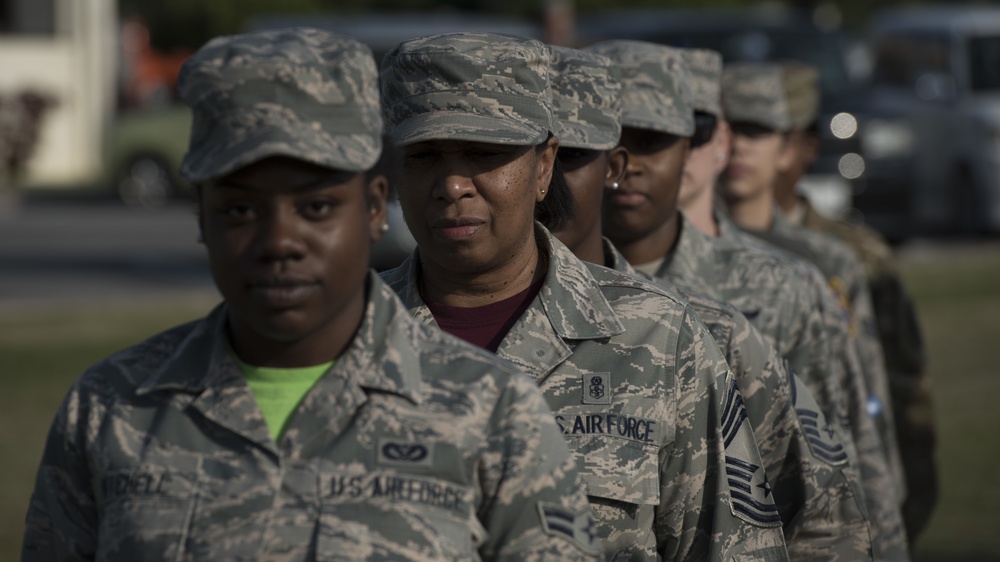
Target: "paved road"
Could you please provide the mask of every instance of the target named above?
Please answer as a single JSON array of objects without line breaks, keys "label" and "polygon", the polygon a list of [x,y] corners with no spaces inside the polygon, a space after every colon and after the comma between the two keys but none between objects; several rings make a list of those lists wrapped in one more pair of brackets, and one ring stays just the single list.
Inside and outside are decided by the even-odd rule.
[{"label": "paved road", "polygon": [[196,242],[196,224],[192,207],[180,204],[156,211],[139,211],[127,209],[113,202],[52,202],[29,203],[14,214],[0,218],[0,305],[56,303],[73,300],[132,298],[168,293],[201,292],[208,294],[214,291],[203,247]]},{"label": "paved road", "polygon": [[[194,211],[190,204],[179,203],[158,211],[144,211],[129,209],[111,200],[41,200],[30,200],[16,213],[0,216],[0,307],[28,306],[103,299],[132,299],[170,294],[215,294],[203,247],[198,243]],[[955,240],[936,241],[918,240],[899,248],[900,259],[919,261],[969,257],[973,259],[1000,259],[1000,239],[971,241]],[[396,208],[392,220],[394,232],[405,228]],[[383,255],[402,256],[409,252],[393,246],[393,251]]]},{"label": "paved road", "polygon": [[[171,294],[200,293],[208,296],[217,295],[210,275],[204,247],[197,243],[196,218],[192,204],[177,203],[163,209],[146,211],[127,208],[114,200],[53,198],[28,199],[17,211],[0,215],[0,307],[28,307],[82,300],[133,299]],[[390,205],[391,233],[377,245],[373,253],[373,265],[382,268],[393,267],[409,254],[413,242],[405,228],[398,206]]]}]

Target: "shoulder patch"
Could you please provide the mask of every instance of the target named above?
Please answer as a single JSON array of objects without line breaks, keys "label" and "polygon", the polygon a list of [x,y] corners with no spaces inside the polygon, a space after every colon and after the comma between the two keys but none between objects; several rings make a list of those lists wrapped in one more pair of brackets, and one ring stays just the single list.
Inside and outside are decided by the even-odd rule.
[{"label": "shoulder patch", "polygon": [[813,457],[832,466],[839,466],[847,463],[848,458],[847,453],[833,424],[829,423],[812,396],[787,362],[786,367],[788,374],[792,403],[809,446]]},{"label": "shoulder patch", "polygon": [[759,453],[749,424],[745,423],[747,417],[744,400],[731,373],[727,378],[727,391],[723,406],[721,424],[725,447],[725,462],[726,476],[730,497],[730,507],[735,516],[755,526],[774,527],[780,526],[782,522],[763,467],[751,461],[759,461]]},{"label": "shoulder patch", "polygon": [[574,513],[556,504],[545,502],[538,502],[537,506],[543,530],[548,535],[561,537],[569,541],[581,550],[589,554],[598,554],[600,550],[600,543],[597,536],[596,523],[591,512],[587,510]]}]

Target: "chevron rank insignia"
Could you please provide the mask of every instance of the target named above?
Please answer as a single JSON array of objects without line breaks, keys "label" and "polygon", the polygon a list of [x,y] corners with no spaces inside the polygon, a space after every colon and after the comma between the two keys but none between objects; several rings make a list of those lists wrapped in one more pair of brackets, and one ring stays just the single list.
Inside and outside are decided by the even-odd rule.
[{"label": "chevron rank insignia", "polygon": [[582,374],[582,404],[611,404],[612,399],[611,384],[611,377],[610,373],[602,372],[596,373],[586,373]]},{"label": "chevron rank insignia", "polygon": [[541,519],[543,530],[548,535],[561,537],[568,540],[580,549],[589,554],[596,554],[600,551],[598,537],[596,533],[596,523],[590,511],[585,511],[574,513],[556,504],[545,502],[538,502],[537,507]]},{"label": "chevron rank insignia", "polygon": [[743,398],[739,391],[734,377],[730,374],[728,378],[727,390],[723,406],[721,423],[725,449],[726,477],[729,489],[731,510],[735,516],[753,525],[765,527],[779,527],[782,522],[763,467],[751,461],[760,458],[749,424],[745,423],[747,416]]},{"label": "chevron rank insignia", "polygon": [[786,362],[789,380],[789,386],[792,391],[792,403],[813,456],[817,459],[833,466],[844,465],[848,459],[847,453],[833,424],[827,420],[812,396],[804,386],[803,382],[796,376],[790,365]]}]

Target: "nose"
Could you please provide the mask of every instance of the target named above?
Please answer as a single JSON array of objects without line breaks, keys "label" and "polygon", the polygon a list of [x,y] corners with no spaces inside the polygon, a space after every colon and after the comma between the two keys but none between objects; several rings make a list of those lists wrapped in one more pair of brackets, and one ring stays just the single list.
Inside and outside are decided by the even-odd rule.
[{"label": "nose", "polygon": [[255,244],[255,255],[258,260],[268,262],[292,261],[302,259],[305,254],[306,246],[301,228],[302,219],[291,205],[279,205],[267,211],[259,222]]},{"label": "nose", "polygon": [[434,198],[452,202],[468,197],[473,197],[476,192],[475,184],[473,180],[473,174],[467,165],[459,158],[442,158],[439,174],[434,190]]},{"label": "nose", "polygon": [[641,174],[642,171],[640,159],[630,154],[626,166],[624,179],[626,182],[628,178],[634,176]]}]

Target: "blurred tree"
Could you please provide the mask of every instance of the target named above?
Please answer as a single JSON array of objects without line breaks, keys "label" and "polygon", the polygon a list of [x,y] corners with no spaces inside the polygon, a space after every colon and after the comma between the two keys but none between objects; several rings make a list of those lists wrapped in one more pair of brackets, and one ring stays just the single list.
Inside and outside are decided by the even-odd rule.
[{"label": "blurred tree", "polygon": [[[196,48],[213,36],[240,32],[248,18],[262,14],[345,13],[404,11],[472,11],[541,18],[546,4],[543,0],[120,0],[122,16],[136,16],[146,21],[150,29],[154,48],[169,51],[179,48]],[[792,6],[811,10],[824,3],[835,6],[844,24],[850,27],[862,27],[872,13],[880,8],[908,4],[925,4],[933,2],[916,0],[883,0],[876,2],[869,0],[792,0],[763,2],[759,0],[573,0],[573,8],[578,13],[607,9],[652,8],[718,8],[749,7],[765,3]],[[948,0],[953,3],[967,3],[975,0]]]}]

